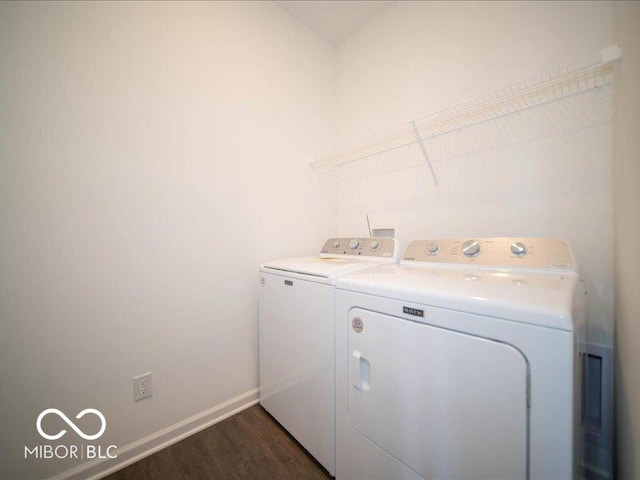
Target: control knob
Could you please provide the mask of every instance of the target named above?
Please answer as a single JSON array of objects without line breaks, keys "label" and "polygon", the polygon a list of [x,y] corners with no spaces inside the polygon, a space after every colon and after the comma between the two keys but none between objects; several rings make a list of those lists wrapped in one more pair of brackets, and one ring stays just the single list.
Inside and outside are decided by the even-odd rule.
[{"label": "control knob", "polygon": [[438,253],[439,251],[439,245],[436,243],[431,243],[427,246],[429,253],[434,255]]},{"label": "control knob", "polygon": [[339,240],[335,240],[333,243],[333,248],[336,249],[340,247],[341,245],[341,241]]},{"label": "control knob", "polygon": [[376,250],[379,246],[379,242],[376,240],[371,240],[370,245],[370,247],[372,250]]},{"label": "control knob", "polygon": [[516,242],[512,243],[510,248],[512,253],[517,256],[523,256],[527,254],[528,252],[526,246],[521,242]]},{"label": "control knob", "polygon": [[349,243],[349,248],[353,249],[353,250],[357,249],[360,245],[359,240],[357,239],[351,239]]},{"label": "control knob", "polygon": [[465,256],[470,258],[475,257],[480,253],[480,246],[478,241],[472,239],[464,242],[462,246],[462,251]]}]

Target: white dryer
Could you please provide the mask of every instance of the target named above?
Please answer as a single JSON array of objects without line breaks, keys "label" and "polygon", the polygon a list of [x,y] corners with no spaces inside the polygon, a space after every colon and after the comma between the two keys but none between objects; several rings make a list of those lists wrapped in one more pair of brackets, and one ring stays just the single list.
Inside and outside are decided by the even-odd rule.
[{"label": "white dryer", "polygon": [[407,247],[400,264],[383,266],[339,277],[336,289],[336,391],[337,479],[543,479],[578,479],[577,462],[580,403],[579,345],[584,334],[584,291],[569,244],[559,239],[536,239],[488,238],[464,241],[455,239],[414,241]]},{"label": "white dryer", "polygon": [[278,260],[263,264],[260,270],[259,313],[259,364],[260,404],[328,470],[331,475],[335,475],[335,302],[335,282],[340,275],[388,263],[397,263],[401,253],[394,238],[336,238],[327,240],[318,256]]}]

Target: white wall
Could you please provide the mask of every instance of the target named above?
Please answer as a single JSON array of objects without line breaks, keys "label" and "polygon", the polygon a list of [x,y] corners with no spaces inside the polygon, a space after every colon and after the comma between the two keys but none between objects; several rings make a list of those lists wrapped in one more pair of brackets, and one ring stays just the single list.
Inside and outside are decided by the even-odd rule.
[{"label": "white wall", "polygon": [[623,56],[617,72],[615,88],[615,109],[613,147],[614,155],[614,185],[616,268],[615,282],[616,292],[616,383],[617,447],[617,479],[640,479],[640,299],[638,294],[640,282],[640,257],[637,252],[637,246],[640,242],[640,89],[640,4],[636,2],[614,2],[614,39],[623,47]]},{"label": "white wall", "polygon": [[611,24],[611,7],[609,2],[542,1],[524,2],[449,2],[427,1],[423,2],[399,1],[386,9],[370,23],[340,46],[338,53],[338,141],[348,141],[432,113],[474,97],[551,70],[600,50],[612,41]]},{"label": "white wall", "polygon": [[[596,342],[612,343],[612,294],[611,88],[520,114],[519,119],[490,123],[429,144],[441,185],[432,189],[425,167],[403,168],[405,158],[390,159],[405,170],[377,175],[368,164],[338,185],[337,213],[305,162],[307,154],[393,126],[544,72],[595,52],[612,43],[612,6],[607,2],[398,2],[335,51],[268,2],[157,3],[0,3],[0,370],[0,477],[47,477],[77,464],[22,460],[24,445],[38,443],[34,420],[44,408],[56,407],[72,415],[87,407],[99,408],[109,420],[104,442],[123,446],[257,387],[256,267],[265,259],[316,252],[319,240],[333,234],[366,234],[365,212],[379,224],[392,223],[404,241],[421,237],[489,235],[546,235],[566,237],[574,246],[590,291],[590,314]],[[623,386],[618,391],[619,413],[633,424],[620,430],[621,471],[634,478],[637,387],[632,378],[635,361],[632,297],[625,293],[617,315],[623,326],[618,341]],[[638,214],[626,203],[635,183],[622,172],[617,179],[619,227]],[[154,397],[134,404],[130,377],[151,370],[154,375]],[[631,166],[635,144],[625,144],[618,129],[616,165]],[[620,8],[616,25],[629,34],[631,21]],[[627,270],[620,270],[618,282],[635,285]]]},{"label": "white wall", "polygon": [[[417,238],[492,236],[548,236],[565,238],[573,244],[588,288],[592,341],[611,346],[613,311],[611,151],[612,87],[607,87],[425,142],[441,185],[433,188],[428,171],[419,156],[411,160],[398,155],[350,166],[338,175],[338,227],[341,234],[366,233],[365,212],[375,224],[395,226],[398,237],[405,242]],[[612,6],[606,2],[397,2],[338,48],[338,135],[343,143],[435,112],[579,60],[612,44]],[[380,165],[385,162],[396,170],[385,172]]]},{"label": "white wall", "polygon": [[[312,253],[334,229],[335,212],[325,201],[319,183],[306,164],[307,154],[333,142],[335,51],[273,4],[264,2],[158,3],[141,2],[0,3],[0,474],[2,478],[44,478],[74,466],[78,462],[24,461],[23,446],[44,443],[35,430],[36,416],[47,407],[57,407],[71,416],[86,408],[98,408],[109,423],[101,443],[122,446],[257,387],[257,266],[269,258]],[[134,404],[132,397],[132,376],[152,370],[154,397]]]}]

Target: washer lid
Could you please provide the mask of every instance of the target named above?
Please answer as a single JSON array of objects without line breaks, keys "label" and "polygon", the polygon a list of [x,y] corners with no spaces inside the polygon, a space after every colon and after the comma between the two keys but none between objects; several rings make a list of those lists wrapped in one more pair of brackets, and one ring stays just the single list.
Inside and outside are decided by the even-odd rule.
[{"label": "washer lid", "polygon": [[351,272],[367,267],[373,266],[394,261],[389,259],[360,258],[349,256],[314,256],[310,257],[283,259],[277,260],[266,263],[261,267],[261,271],[273,271],[285,273],[295,273],[299,274],[325,278],[329,278],[339,274]]},{"label": "washer lid", "polygon": [[[574,328],[572,316],[574,294],[578,287],[579,277],[573,271],[562,274],[540,274],[491,269],[468,269],[432,266],[428,268],[409,265],[384,265],[339,277],[336,282],[338,289],[364,293],[403,301],[408,303],[428,305],[501,318],[529,324],[570,331]],[[580,286],[581,294],[585,291]]]},{"label": "washer lid", "polygon": [[323,283],[333,283],[336,275],[350,272],[376,265],[390,263],[395,263],[399,260],[400,252],[399,246],[395,239],[388,237],[382,238],[364,237],[342,237],[328,239],[317,256],[281,259],[268,262],[261,266],[261,271],[285,275],[290,274],[298,276],[305,275],[315,277],[319,281],[326,279]]}]

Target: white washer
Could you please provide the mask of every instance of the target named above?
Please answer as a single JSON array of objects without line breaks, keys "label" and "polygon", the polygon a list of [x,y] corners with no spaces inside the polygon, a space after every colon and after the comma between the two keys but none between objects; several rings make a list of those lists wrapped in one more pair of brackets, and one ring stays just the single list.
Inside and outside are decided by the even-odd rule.
[{"label": "white washer", "polygon": [[477,240],[423,240],[410,243],[400,264],[382,266],[338,277],[336,289],[336,391],[337,479],[551,479],[577,479],[578,429],[581,403],[579,348],[584,332],[584,290],[568,243],[558,239],[537,239],[489,238]]},{"label": "white washer", "polygon": [[264,264],[260,269],[259,315],[260,404],[285,428],[328,470],[331,475],[335,475],[335,326],[334,312],[335,282],[340,275],[386,263],[398,263],[400,250],[394,238],[334,238],[327,241],[318,256],[278,260]]}]

